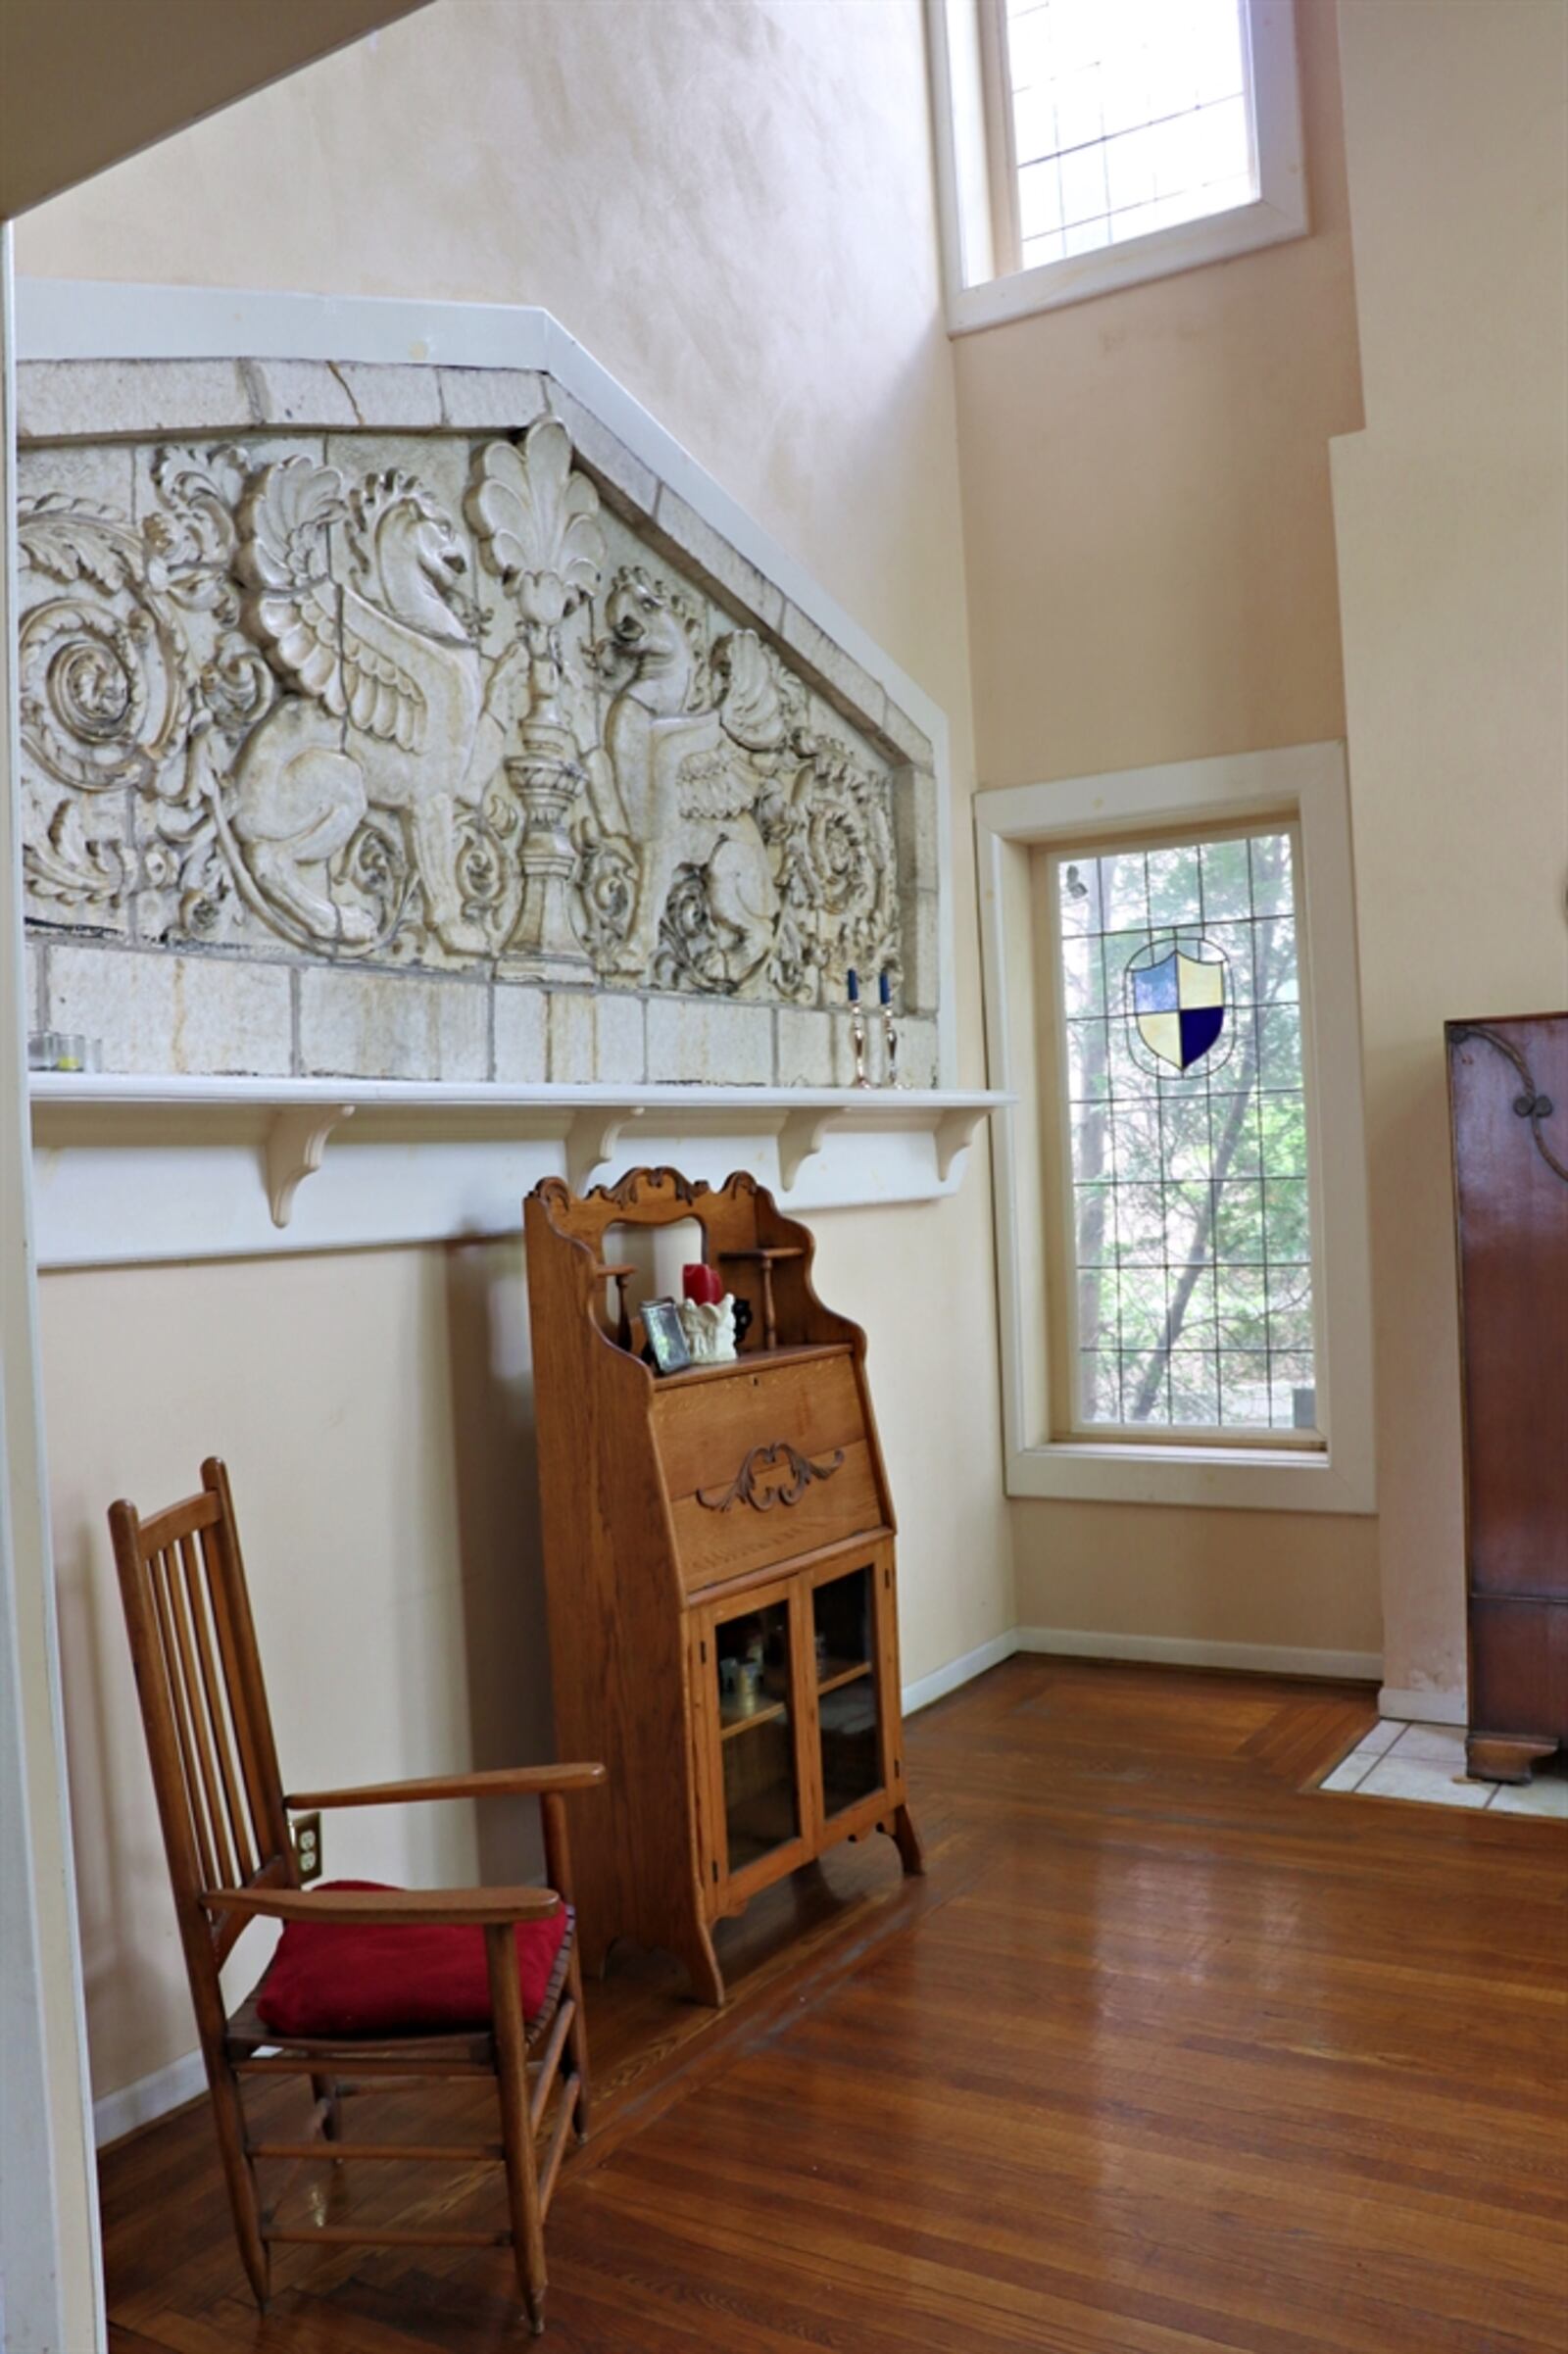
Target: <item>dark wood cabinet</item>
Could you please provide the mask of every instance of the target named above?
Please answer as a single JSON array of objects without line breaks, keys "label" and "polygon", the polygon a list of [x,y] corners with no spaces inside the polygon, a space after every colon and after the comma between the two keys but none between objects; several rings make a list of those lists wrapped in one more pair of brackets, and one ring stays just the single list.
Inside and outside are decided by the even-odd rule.
[{"label": "dark wood cabinet", "polygon": [[[558,1179],[545,1180],[524,1204],[557,1746],[605,1759],[610,1778],[592,1821],[584,1814],[575,1870],[582,1953],[597,1968],[619,1936],[676,1952],[702,1999],[724,2000],[711,1925],[842,1839],[887,1831],[909,1871],[920,1867],[902,1762],[894,1515],[866,1380],[864,1333],[817,1300],[811,1281],[812,1237],[744,1173],[715,1191],[658,1168],[577,1198]],[[629,1230],[691,1223],[701,1230],[700,1252],[753,1312],[736,1359],[658,1377],[642,1357],[643,1330],[625,1301]]]},{"label": "dark wood cabinet", "polygon": [[1452,1022],[1446,1028],[1454,1157],[1464,1424],[1469,1666],[1469,1765],[1473,1775],[1518,1782],[1568,1738],[1568,1014]]}]

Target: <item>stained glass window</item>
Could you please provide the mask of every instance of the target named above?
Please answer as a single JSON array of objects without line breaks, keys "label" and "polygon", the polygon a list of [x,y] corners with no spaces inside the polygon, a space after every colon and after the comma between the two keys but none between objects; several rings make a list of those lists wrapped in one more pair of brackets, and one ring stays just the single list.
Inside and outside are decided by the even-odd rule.
[{"label": "stained glass window", "polygon": [[1313,1277],[1293,835],[1281,829],[1187,843],[1054,858],[1069,1137],[1077,1418],[1080,1424],[1251,1431],[1315,1429]]}]

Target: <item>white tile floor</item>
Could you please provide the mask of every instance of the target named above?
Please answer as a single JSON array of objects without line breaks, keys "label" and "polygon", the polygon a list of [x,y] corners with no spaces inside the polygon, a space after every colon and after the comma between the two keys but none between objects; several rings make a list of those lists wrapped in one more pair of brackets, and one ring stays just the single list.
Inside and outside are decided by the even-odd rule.
[{"label": "white tile floor", "polygon": [[1568,1820],[1568,1777],[1562,1756],[1537,1767],[1531,1783],[1517,1787],[1466,1779],[1463,1728],[1382,1719],[1318,1787],[1321,1790]]}]

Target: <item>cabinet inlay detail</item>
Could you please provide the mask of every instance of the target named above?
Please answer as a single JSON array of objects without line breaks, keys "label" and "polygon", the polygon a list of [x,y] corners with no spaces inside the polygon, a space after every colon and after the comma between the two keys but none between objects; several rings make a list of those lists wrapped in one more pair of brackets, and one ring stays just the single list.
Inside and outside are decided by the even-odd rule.
[{"label": "cabinet inlay detail", "polygon": [[[843,1466],[847,1454],[840,1447],[826,1462],[811,1462],[784,1439],[753,1447],[745,1457],[730,1488],[720,1493],[698,1491],[696,1501],[708,1510],[726,1512],[742,1501],[760,1513],[781,1502],[787,1507],[798,1503],[813,1481],[826,1482]],[[787,1467],[790,1477],[778,1486],[759,1486],[759,1476]]]}]

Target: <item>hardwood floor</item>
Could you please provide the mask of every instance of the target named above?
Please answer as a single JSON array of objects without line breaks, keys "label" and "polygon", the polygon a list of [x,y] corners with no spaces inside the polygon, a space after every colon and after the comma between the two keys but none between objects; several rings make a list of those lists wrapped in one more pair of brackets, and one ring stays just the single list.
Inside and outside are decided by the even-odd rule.
[{"label": "hardwood floor", "polygon": [[[1568,2354],[1568,1840],[1552,1823],[1300,1791],[1372,1723],[1370,1696],[1345,1689],[1018,1657],[909,1724],[906,1758],[930,1874],[904,1884],[888,1842],[838,1852],[730,1926],[722,1957],[736,1999],[721,2019],[674,1999],[671,1972],[649,1961],[589,1991],[599,2096],[595,2139],[564,2178],[549,2228],[548,2337],[555,2354]],[[113,2354],[464,2354],[524,2343],[505,2252],[279,2251],[282,2286],[265,2323],[246,2296],[201,2107],[119,2146],[102,2165]],[[425,2169],[360,2168],[355,2204],[413,2221],[456,2203]],[[472,2091],[461,2085],[364,2107],[386,2139],[472,2121]],[[482,2222],[495,2187],[470,2195]]]}]

